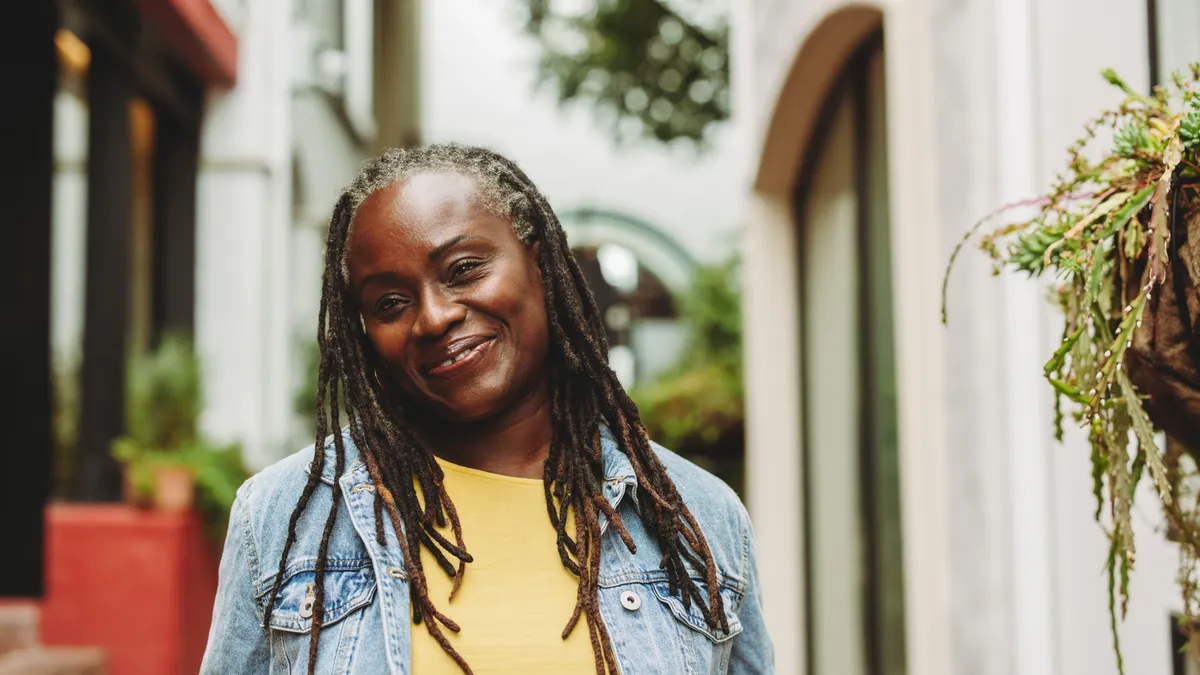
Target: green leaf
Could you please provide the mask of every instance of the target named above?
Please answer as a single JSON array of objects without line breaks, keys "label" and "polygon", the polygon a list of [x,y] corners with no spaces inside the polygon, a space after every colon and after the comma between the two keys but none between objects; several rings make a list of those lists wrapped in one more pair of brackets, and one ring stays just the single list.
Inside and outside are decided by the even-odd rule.
[{"label": "green leaf", "polygon": [[1152,235],[1152,244],[1149,261],[1149,278],[1151,285],[1165,281],[1168,260],[1167,246],[1170,191],[1174,170],[1181,159],[1183,147],[1182,142],[1178,136],[1172,136],[1163,157],[1163,173],[1155,189],[1151,219],[1147,228]]},{"label": "green leaf", "polygon": [[1115,70],[1107,68],[1101,71],[1102,76],[1111,84],[1120,88],[1125,94],[1132,96],[1141,96],[1135,92],[1119,77]]},{"label": "green leaf", "polygon": [[1087,404],[1089,400],[1086,396],[1074,388],[1059,380],[1052,377],[1047,378],[1056,391],[1076,403],[1083,404]]},{"label": "green leaf", "polygon": [[1104,274],[1108,252],[1098,245],[1093,249],[1092,256],[1092,264],[1087,276],[1087,287],[1085,301],[1085,305],[1091,305],[1097,301],[1103,286]]},{"label": "green leaf", "polygon": [[1120,128],[1113,137],[1113,151],[1116,155],[1127,158],[1134,158],[1140,153],[1149,153],[1152,149],[1152,143],[1144,128],[1136,123],[1131,122]]},{"label": "green leaf", "polygon": [[1172,504],[1171,487],[1165,464],[1156,444],[1154,430],[1132,382],[1124,370],[1117,370],[1117,380],[1124,396],[1128,413],[1146,465],[1149,469],[1151,477],[1163,503],[1168,506]]},{"label": "green leaf", "polygon": [[1110,623],[1110,628],[1117,665],[1119,675],[1125,675],[1123,657],[1120,644],[1116,598],[1117,592],[1117,579],[1116,571],[1119,554],[1117,540],[1114,535],[1110,548],[1106,564],[1108,583],[1108,604]]},{"label": "green leaf", "polygon": [[1102,451],[1103,445],[1102,432],[1094,429],[1092,437],[1092,451],[1091,455],[1093,486],[1093,494],[1097,502],[1094,518],[1099,521],[1102,513],[1104,502],[1103,478],[1108,473],[1108,458],[1106,453]]},{"label": "green leaf", "polygon": [[1066,338],[1055,352],[1052,357],[1044,366],[1044,374],[1048,377],[1057,372],[1062,368],[1066,356],[1077,342],[1085,330],[1081,327],[1072,334]]},{"label": "green leaf", "polygon": [[1133,196],[1131,200],[1127,201],[1121,209],[1117,211],[1113,218],[1109,219],[1108,224],[1097,235],[1098,240],[1106,239],[1110,237],[1123,227],[1139,212],[1148,204],[1155,191],[1155,184],[1144,188]]},{"label": "green leaf", "polygon": [[1189,149],[1200,144],[1200,109],[1192,109],[1184,118],[1181,122],[1179,130],[1179,136],[1183,143],[1185,148]]}]

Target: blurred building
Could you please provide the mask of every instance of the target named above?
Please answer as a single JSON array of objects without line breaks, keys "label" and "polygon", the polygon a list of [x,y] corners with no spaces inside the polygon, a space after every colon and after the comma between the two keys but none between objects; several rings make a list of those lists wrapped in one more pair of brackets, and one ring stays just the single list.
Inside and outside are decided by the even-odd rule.
[{"label": "blurred building", "polygon": [[381,147],[409,144],[417,140],[415,3],[407,0],[256,0],[240,6],[239,37],[244,45],[239,86],[209,100],[209,120],[205,130],[198,206],[196,338],[206,371],[205,429],[218,438],[242,441],[249,464],[257,469],[312,441],[295,402],[297,389],[315,387],[305,367],[306,348],[315,343],[326,226],[341,188],[354,176],[361,162]]},{"label": "blurred building", "polygon": [[232,86],[238,74],[238,40],[223,15],[209,1],[104,2],[67,0],[37,4],[4,24],[4,47],[16,74],[9,83],[11,119],[5,147],[5,203],[10,206],[10,263],[4,266],[3,343],[10,366],[4,369],[15,392],[5,445],[12,449],[3,509],[22,575],[6,575],[6,592],[37,593],[40,586],[42,509],[50,483],[52,415],[51,346],[71,379],[72,431],[76,441],[72,493],[87,499],[113,499],[120,495],[120,473],[108,454],[108,443],[123,428],[125,355],[167,329],[189,330],[193,324],[196,183],[199,169],[198,151],[207,91]]},{"label": "blurred building", "polygon": [[[325,224],[340,188],[379,146],[409,144],[416,138],[414,4],[403,0],[283,0],[109,4],[64,1],[52,35],[59,51],[52,123],[54,128],[52,335],[57,407],[58,446],[72,451],[57,462],[60,496],[103,500],[120,498],[120,474],[107,449],[124,424],[123,375],[127,356],[149,348],[164,330],[192,333],[204,363],[206,402],[203,426],[215,439],[241,441],[249,464],[259,467],[293,450],[306,436],[293,404],[297,387],[305,386],[304,345],[314,342]],[[199,37],[186,40],[190,20]]]},{"label": "blurred building", "polygon": [[[1117,672],[1109,629],[1105,534],[1094,521],[1089,452],[1083,433],[1070,433],[1061,447],[1052,437],[1052,394],[1040,367],[1060,338],[1059,320],[1040,283],[990,276],[990,264],[967,250],[950,283],[948,327],[939,319],[940,286],[950,251],[972,224],[998,206],[1039,194],[1065,165],[1066,147],[1081,135],[1084,122],[1123,97],[1098,74],[1111,66],[1139,90],[1199,57],[1200,5],[1182,1],[901,0],[882,3],[758,0],[736,5],[735,96],[753,153],[745,246],[749,503],[759,536],[761,575],[781,673],[857,675],[1092,675]],[[1128,617],[1120,629],[1128,674],[1184,675],[1173,616],[1181,604],[1174,580],[1179,551],[1167,540],[1155,497],[1146,487],[1135,515],[1139,548]]]}]

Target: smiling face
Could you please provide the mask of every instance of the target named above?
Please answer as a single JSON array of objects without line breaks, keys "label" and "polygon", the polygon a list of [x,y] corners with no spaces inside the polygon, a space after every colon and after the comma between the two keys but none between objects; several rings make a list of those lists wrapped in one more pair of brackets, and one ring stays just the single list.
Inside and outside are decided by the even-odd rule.
[{"label": "smiling face", "polygon": [[357,210],[346,256],[350,295],[359,307],[369,341],[386,372],[386,385],[422,411],[447,422],[474,422],[502,416],[526,403],[547,397],[548,326],[541,273],[537,263],[537,245],[527,246],[516,237],[511,220],[482,208],[473,178],[454,172],[430,172],[411,175],[371,194]]}]

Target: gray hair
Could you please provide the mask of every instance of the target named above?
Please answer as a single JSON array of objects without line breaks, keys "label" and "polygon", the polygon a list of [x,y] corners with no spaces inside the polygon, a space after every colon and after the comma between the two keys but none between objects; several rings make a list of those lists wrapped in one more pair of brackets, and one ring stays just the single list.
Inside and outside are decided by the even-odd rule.
[{"label": "gray hair", "polygon": [[[408,149],[391,149],[363,164],[358,175],[344,191],[349,198],[351,221],[347,241],[353,233],[354,221],[358,208],[374,193],[408,177],[423,173],[459,173],[475,180],[477,204],[490,213],[510,220],[517,238],[527,245],[532,242],[535,233],[529,200],[512,181],[502,179],[502,168],[475,148],[454,144],[434,144]],[[348,282],[349,274],[344,257],[342,263],[343,282]]]}]

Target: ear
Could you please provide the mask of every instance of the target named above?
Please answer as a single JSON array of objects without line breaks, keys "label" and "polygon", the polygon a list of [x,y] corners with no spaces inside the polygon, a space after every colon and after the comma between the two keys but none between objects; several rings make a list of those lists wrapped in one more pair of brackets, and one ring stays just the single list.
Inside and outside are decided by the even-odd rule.
[{"label": "ear", "polygon": [[528,251],[531,258],[531,261],[536,271],[539,284],[543,283],[543,274],[540,263],[540,256],[541,240],[536,240],[528,247]]}]

